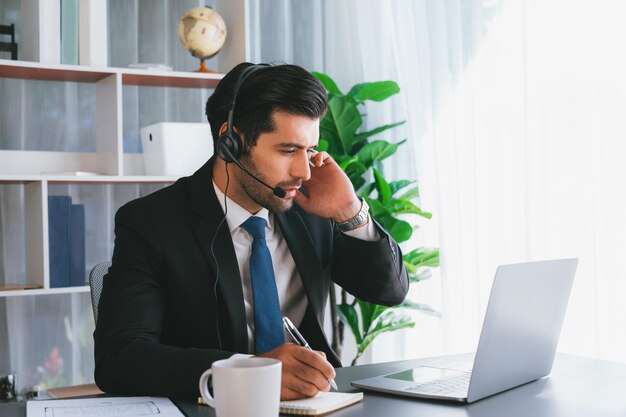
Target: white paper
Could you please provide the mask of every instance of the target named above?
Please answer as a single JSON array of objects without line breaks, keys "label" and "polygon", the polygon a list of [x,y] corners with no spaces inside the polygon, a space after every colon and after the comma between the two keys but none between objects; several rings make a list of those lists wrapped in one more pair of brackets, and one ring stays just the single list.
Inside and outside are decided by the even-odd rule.
[{"label": "white paper", "polygon": [[157,415],[161,417],[185,417],[168,398],[158,397],[96,397],[98,398],[51,400],[33,400],[27,402],[27,417],[136,417]]}]

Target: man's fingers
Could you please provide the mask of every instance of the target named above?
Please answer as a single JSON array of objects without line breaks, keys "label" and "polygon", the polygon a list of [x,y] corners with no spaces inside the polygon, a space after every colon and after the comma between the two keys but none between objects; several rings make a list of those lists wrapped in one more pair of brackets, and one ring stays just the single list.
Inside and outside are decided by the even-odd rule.
[{"label": "man's fingers", "polygon": [[317,152],[311,159],[312,164],[316,167],[320,167],[332,161],[332,157],[325,151],[321,151],[323,152]]},{"label": "man's fingers", "polygon": [[284,383],[281,389],[281,400],[293,400],[300,399],[308,397],[307,396],[303,394],[285,386],[285,384]]},{"label": "man's fingers", "polygon": [[304,351],[296,356],[297,360],[304,365],[309,368],[311,368],[320,373],[321,376],[326,380],[334,378],[336,374],[334,369],[330,363],[326,359],[324,352],[309,350],[304,348]]},{"label": "man's fingers", "polygon": [[288,388],[305,396],[310,397],[315,396],[320,391],[325,391],[327,386],[329,385],[328,381],[323,378],[319,373],[314,374],[307,372],[297,372],[292,374],[283,381],[283,385]]},{"label": "man's fingers", "polygon": [[292,343],[287,343],[277,348],[258,356],[278,358],[282,363],[281,400],[309,397],[316,395],[320,391],[328,391],[330,388],[329,379],[335,377],[335,371],[331,364],[326,361],[325,356],[322,352],[313,351]]}]

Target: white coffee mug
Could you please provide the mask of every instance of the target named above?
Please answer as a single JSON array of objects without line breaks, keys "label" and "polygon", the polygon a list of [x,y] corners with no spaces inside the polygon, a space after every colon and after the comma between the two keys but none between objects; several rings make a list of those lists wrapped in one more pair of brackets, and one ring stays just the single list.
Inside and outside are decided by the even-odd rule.
[{"label": "white coffee mug", "polygon": [[[216,410],[217,417],[278,417],[279,410],[282,364],[278,359],[251,357],[249,358],[226,359],[214,362],[211,368],[204,372],[200,378],[199,389],[202,397],[205,402]],[[212,374],[213,396],[208,392],[208,379]]]}]

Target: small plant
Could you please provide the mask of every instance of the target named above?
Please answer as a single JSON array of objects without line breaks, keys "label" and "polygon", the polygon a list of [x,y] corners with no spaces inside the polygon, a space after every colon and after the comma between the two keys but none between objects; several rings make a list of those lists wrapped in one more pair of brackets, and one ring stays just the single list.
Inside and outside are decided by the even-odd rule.
[{"label": "small plant", "polygon": [[[383,175],[381,161],[393,155],[406,140],[392,143],[380,139],[369,140],[381,133],[401,125],[404,121],[382,126],[366,131],[359,131],[363,123],[363,116],[358,109],[368,100],[379,102],[387,99],[400,91],[399,86],[393,81],[370,82],[354,85],[347,94],[341,92],[334,81],[328,75],[313,72],[315,76],[322,82],[328,93],[329,102],[328,111],[320,123],[320,133],[319,150],[325,150],[334,158],[351,180],[355,190],[369,203],[371,216],[381,224],[397,242],[406,242],[417,228],[402,218],[406,215],[417,215],[430,219],[432,214],[422,211],[414,202],[419,195],[417,186],[410,180],[387,181]],[[332,347],[340,355],[343,345],[343,330],[344,324],[350,328],[357,345],[357,353],[351,364],[354,365],[370,344],[380,334],[414,326],[414,320],[406,313],[406,309],[417,310],[427,314],[439,316],[438,312],[426,305],[407,300],[398,306],[390,307],[373,304],[357,299],[348,302],[347,293],[342,290],[340,303],[336,301],[335,293],[331,290],[331,304],[337,306],[336,311],[332,310],[333,333]],[[430,268],[439,266],[439,250],[435,248],[420,248],[409,251],[403,257],[411,284],[430,278]]]},{"label": "small plant", "polygon": [[43,389],[52,388],[64,385],[65,383],[64,368],[64,360],[60,353],[60,349],[55,345],[50,352],[49,356],[45,358],[43,366],[39,366],[38,370],[41,375],[39,383]]}]

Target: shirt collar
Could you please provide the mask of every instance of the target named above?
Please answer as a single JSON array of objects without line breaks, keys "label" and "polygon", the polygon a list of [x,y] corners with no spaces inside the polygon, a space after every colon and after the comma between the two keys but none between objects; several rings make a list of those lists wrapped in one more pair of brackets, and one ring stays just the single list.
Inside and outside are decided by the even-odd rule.
[{"label": "shirt collar", "polygon": [[[267,228],[271,231],[273,228],[273,216],[271,216],[269,211],[265,208],[261,208],[258,213],[252,214],[228,197],[226,197],[228,211],[226,214],[226,220],[229,226],[229,229],[231,233],[250,217],[253,215],[262,218],[266,221]],[[225,194],[220,190],[215,181],[212,181],[215,192],[220,205],[225,213],[226,211],[225,204]]]}]

